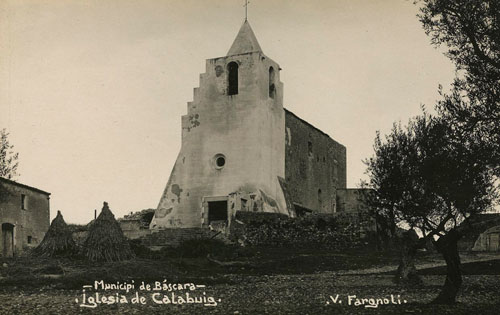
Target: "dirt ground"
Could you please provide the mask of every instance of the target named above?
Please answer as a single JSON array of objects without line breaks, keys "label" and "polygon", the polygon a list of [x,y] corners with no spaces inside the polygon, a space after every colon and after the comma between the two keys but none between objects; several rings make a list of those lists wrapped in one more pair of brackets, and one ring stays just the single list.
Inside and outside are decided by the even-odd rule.
[{"label": "dirt ground", "polygon": [[[500,307],[500,255],[463,255],[464,267],[464,280],[457,304],[452,306],[427,305],[437,295],[444,280],[442,263],[438,256],[425,256],[419,261],[424,283],[417,287],[408,288],[396,285],[392,280],[392,271],[395,266],[394,261],[380,257],[379,262],[363,263],[367,258],[340,253],[328,254],[328,258],[301,253],[296,257],[289,257],[293,263],[275,262],[276,269],[266,269],[238,267],[212,269],[204,260],[190,259],[181,262],[140,260],[89,267],[81,264],[63,261],[56,262],[65,272],[61,275],[53,275],[54,260],[34,261],[28,259],[0,260],[0,314],[67,314],[76,313],[109,314],[424,314],[497,314]],[[134,280],[134,290],[97,290],[99,297],[125,295],[126,303],[99,304],[92,309],[92,298],[96,298],[96,290],[87,287],[84,301],[82,284],[93,285],[95,280],[106,279],[107,283],[126,282],[130,284]],[[191,290],[190,286],[174,289],[165,287],[158,291],[141,290],[140,283],[144,281],[155,287],[155,281],[162,281],[167,278],[166,284],[189,283],[206,286]],[[195,303],[173,304],[182,302],[179,297],[189,300],[188,295],[205,303]],[[298,258],[300,263],[316,262],[314,270],[296,264]],[[132,304],[136,292],[144,298],[143,303]],[[344,268],[351,263],[355,268]],[[165,295],[169,299],[161,301]]]}]

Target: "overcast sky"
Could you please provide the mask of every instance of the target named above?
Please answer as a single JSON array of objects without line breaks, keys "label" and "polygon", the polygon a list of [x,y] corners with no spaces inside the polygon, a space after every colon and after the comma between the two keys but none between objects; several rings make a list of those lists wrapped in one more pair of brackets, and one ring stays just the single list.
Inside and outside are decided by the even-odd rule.
[{"label": "overcast sky", "polygon": [[[0,128],[8,128],[11,142],[20,155],[20,182],[51,192],[51,219],[61,210],[67,222],[86,223],[93,218],[93,210],[102,208],[102,201],[108,201],[116,217],[146,208],[156,208],[180,147],[181,119],[193,97],[193,88],[199,86],[199,74],[205,71],[205,59],[226,55],[244,19],[244,0],[97,0],[93,1],[73,0],[0,0]],[[421,103],[432,108],[438,97],[438,84],[449,85],[454,75],[453,66],[441,52],[432,47],[416,16],[418,10],[410,0],[250,0],[249,21],[265,54],[280,64],[284,91],[284,106],[346,146],[348,186],[356,187],[364,176],[363,160],[371,155],[375,131],[388,132],[395,120],[406,120],[419,112]]]}]

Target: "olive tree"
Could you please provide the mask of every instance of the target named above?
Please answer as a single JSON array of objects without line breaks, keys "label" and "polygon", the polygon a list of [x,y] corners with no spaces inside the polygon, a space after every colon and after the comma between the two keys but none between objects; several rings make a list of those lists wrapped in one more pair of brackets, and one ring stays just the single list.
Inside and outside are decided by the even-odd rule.
[{"label": "olive tree", "polygon": [[[418,242],[409,245],[415,247],[427,240],[432,240],[437,250],[442,254],[447,266],[447,277],[440,295],[435,299],[436,303],[454,303],[462,281],[457,243],[462,236],[469,231],[464,223],[471,217],[486,210],[496,200],[496,188],[493,182],[495,176],[483,155],[489,154],[489,150],[482,148],[482,139],[476,138],[477,134],[463,133],[456,129],[454,124],[441,116],[432,116],[424,111],[421,115],[412,118],[406,126],[397,123],[384,139],[378,133],[375,140],[374,155],[365,161],[370,179],[368,185],[374,190],[373,197],[370,202],[377,213],[397,223],[403,223],[420,232],[423,238]],[[412,275],[413,263],[412,256],[401,260],[408,265],[400,267],[400,272]]]}]

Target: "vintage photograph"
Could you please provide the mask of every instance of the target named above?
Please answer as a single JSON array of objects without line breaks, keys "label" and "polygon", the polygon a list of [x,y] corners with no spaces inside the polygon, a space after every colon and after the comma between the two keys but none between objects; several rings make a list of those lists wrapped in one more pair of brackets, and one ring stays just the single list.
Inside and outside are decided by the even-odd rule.
[{"label": "vintage photograph", "polygon": [[0,314],[489,314],[499,314],[500,301],[500,0],[0,0]]}]

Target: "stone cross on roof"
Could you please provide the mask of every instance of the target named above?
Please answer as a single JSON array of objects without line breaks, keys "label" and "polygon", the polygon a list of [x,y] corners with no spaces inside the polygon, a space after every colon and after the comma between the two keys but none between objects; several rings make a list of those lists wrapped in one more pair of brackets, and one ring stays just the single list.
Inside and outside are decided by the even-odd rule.
[{"label": "stone cross on roof", "polygon": [[244,4],[245,10],[245,21],[247,21],[248,11],[248,4],[251,3],[247,0],[245,0],[245,6]]}]

